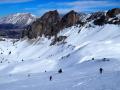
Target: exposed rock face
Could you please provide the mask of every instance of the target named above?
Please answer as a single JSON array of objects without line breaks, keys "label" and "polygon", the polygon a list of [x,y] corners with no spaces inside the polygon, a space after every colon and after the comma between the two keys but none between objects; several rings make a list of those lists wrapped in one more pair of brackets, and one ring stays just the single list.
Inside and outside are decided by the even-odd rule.
[{"label": "exposed rock face", "polygon": [[52,36],[55,32],[55,28],[54,28],[57,23],[59,22],[60,18],[59,14],[56,10],[54,11],[50,11],[46,13],[40,18],[34,22],[33,22],[31,26],[27,27],[28,33],[23,32],[28,35],[29,38],[36,38],[38,36],[42,36],[44,34],[46,36]]},{"label": "exposed rock face", "polygon": [[105,12],[95,12],[94,14],[93,12],[89,18],[87,18],[87,22],[94,20],[94,24],[97,25],[103,25],[105,22]]},{"label": "exposed rock face", "polygon": [[51,11],[47,13],[41,17],[40,21],[42,21],[43,28],[43,32],[41,32],[48,36],[52,36],[52,35],[56,34],[56,29],[58,28],[55,28],[55,27],[60,20],[60,18],[59,13],[55,10],[56,11]]},{"label": "exposed rock face", "polygon": [[[36,37],[41,36],[43,35],[50,38],[51,36],[55,36],[55,42],[58,41],[59,41],[57,35],[57,33],[61,30],[65,28],[70,27],[76,24],[80,24],[78,25],[82,26],[89,22],[93,22],[96,25],[103,25],[108,23],[109,24],[120,24],[120,14],[119,17],[117,17],[118,13],[119,15],[120,13],[120,9],[116,8],[111,10],[110,10],[107,12],[99,12],[93,13],[89,16],[90,15],[78,14],[77,12],[73,11],[73,10],[68,13],[61,18],[60,17],[59,13],[55,10],[56,11],[50,11],[46,13],[40,18],[38,19],[26,28],[27,29],[23,31],[22,37],[26,36],[31,39],[34,38],[38,38]],[[90,17],[87,17],[88,16]]]},{"label": "exposed rock face", "polygon": [[120,24],[120,18],[116,17],[116,15],[120,14],[120,9],[119,8],[115,8],[111,10],[110,10],[105,14],[107,15],[102,15],[97,19],[94,21],[94,24],[97,25],[103,25],[108,23],[109,24]]},{"label": "exposed rock face", "polygon": [[115,8],[111,10],[109,10],[106,14],[106,16],[111,17],[111,18],[117,16],[115,15],[120,14],[120,8]]},{"label": "exposed rock face", "polygon": [[31,38],[36,38],[36,37],[44,35],[47,36],[51,37],[52,36],[56,36],[57,33],[62,29],[66,27],[69,27],[75,24],[79,21],[79,15],[74,11],[73,10],[69,12],[69,13],[62,17],[62,19],[60,19],[60,17],[59,13],[55,10],[56,11],[50,11],[46,13],[40,18],[34,22],[29,26],[28,25],[27,30],[24,31],[22,37],[27,36],[29,37],[27,38],[33,39]]},{"label": "exposed rock face", "polygon": [[92,13],[90,17],[86,19],[89,21],[97,19],[106,14],[103,12],[94,12],[96,13]]},{"label": "exposed rock face", "polygon": [[72,26],[72,25],[76,24],[79,20],[80,17],[78,13],[72,10],[73,11],[71,11],[64,16],[63,17],[60,22],[60,27],[59,25],[60,29],[61,29]]},{"label": "exposed rock face", "polygon": [[57,42],[66,43],[64,42],[67,37],[68,36],[60,36],[56,38],[55,38],[53,42],[50,44],[53,45],[57,43]]},{"label": "exposed rock face", "polygon": [[26,35],[29,39],[29,35],[28,35],[30,31],[29,31],[31,27],[29,24],[26,29],[22,31],[21,39],[22,37],[23,39]]},{"label": "exposed rock face", "polygon": [[94,24],[97,25],[102,25],[106,24],[108,19],[107,19],[105,15],[103,15],[97,19],[94,20]]}]

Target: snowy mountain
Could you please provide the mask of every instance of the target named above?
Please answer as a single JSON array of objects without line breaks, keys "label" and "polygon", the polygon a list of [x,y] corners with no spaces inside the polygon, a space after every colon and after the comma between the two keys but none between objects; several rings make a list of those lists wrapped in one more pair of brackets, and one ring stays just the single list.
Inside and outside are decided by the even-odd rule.
[{"label": "snowy mountain", "polygon": [[115,24],[119,25],[120,23],[120,17],[119,19],[120,10],[119,8],[115,8],[106,12],[96,12],[91,14],[87,14],[87,15],[83,13],[81,14],[77,13],[76,11],[72,10],[66,14],[61,18],[59,12],[57,10],[53,11],[46,12],[43,16],[38,19],[26,28],[26,30],[24,30],[22,37],[26,36],[31,39],[36,38],[39,36],[41,37],[43,34],[45,37],[49,37],[53,36],[57,37],[57,34],[62,30],[65,28],[66,28],[76,25],[80,25],[80,27],[85,26],[89,23],[89,28],[91,25],[92,24],[97,25],[101,26],[99,25],[111,24]]},{"label": "snowy mountain", "polygon": [[0,18],[0,24],[9,24],[22,25],[28,25],[32,23],[36,18],[37,17],[29,13],[18,13],[16,14],[8,15],[8,16]]},{"label": "snowy mountain", "polygon": [[[78,13],[71,11],[61,18],[59,18],[58,12],[54,11],[50,11],[50,13],[44,14],[42,18],[40,18],[34,22],[28,27],[28,31],[24,32],[24,38],[18,39],[11,39],[1,38],[0,45],[0,89],[3,90],[120,90],[120,32],[120,17],[119,19],[120,11],[117,9],[113,9],[106,12],[99,12],[92,14],[86,15],[82,21],[82,23]],[[58,27],[59,32],[53,32],[57,28],[53,29],[54,25],[62,26],[62,29]],[[100,74],[99,68],[102,68],[103,70],[102,74]],[[57,72],[62,68],[62,74]],[[46,25],[46,28],[41,28],[42,25]],[[49,30],[52,30],[52,34],[50,34]],[[51,82],[50,80],[50,76],[52,76]],[[60,23],[64,23],[64,25]]]},{"label": "snowy mountain", "polygon": [[21,33],[25,28],[27,26],[32,23],[32,22],[36,20],[36,16],[33,15],[29,13],[19,13],[15,14],[9,15],[8,16],[0,18],[0,36],[4,37],[13,38],[20,38],[21,37]]}]

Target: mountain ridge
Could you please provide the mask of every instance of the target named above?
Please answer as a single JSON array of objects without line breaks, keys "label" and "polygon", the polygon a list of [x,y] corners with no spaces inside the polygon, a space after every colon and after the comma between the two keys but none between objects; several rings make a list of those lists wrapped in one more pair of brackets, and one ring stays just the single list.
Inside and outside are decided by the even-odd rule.
[{"label": "mountain ridge", "polygon": [[[63,29],[69,27],[73,26],[74,25],[78,25],[82,26],[88,23],[93,23],[95,25],[113,24],[118,24],[119,26],[120,22],[120,18],[119,18],[116,16],[120,14],[120,10],[119,8],[116,8],[109,10],[106,12],[96,12],[90,15],[87,15],[83,13],[84,14],[80,14],[76,12],[73,10],[72,10],[66,14],[61,18],[60,17],[59,12],[57,10],[53,11],[46,12],[45,14],[35,21],[23,31],[22,37],[26,36],[31,39],[36,38],[39,36],[46,35],[44,36],[51,38],[49,37],[53,36],[57,37],[57,33]],[[54,13],[54,14],[52,17],[51,14]],[[49,21],[50,19],[50,22],[47,22],[47,20]],[[43,17],[44,19],[44,20],[42,19]],[[56,22],[53,21],[56,20]],[[59,18],[56,18],[57,17]],[[83,18],[80,18],[81,17]]]},{"label": "mountain ridge", "polygon": [[27,25],[28,25],[32,23],[34,20],[35,22],[36,16],[29,13],[15,13],[17,14],[13,14],[3,17],[0,18],[0,24],[9,24],[20,25],[24,25],[22,26]]}]

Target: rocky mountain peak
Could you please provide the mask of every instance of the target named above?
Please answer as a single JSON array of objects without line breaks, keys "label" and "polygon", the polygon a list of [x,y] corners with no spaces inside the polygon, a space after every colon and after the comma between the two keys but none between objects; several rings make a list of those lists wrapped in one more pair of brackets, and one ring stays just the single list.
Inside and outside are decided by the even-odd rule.
[{"label": "rocky mountain peak", "polygon": [[73,10],[72,10],[66,14],[62,17],[61,18],[57,10],[51,11],[50,11],[46,13],[40,18],[38,19],[34,22],[28,27],[27,28],[23,33],[23,37],[26,36],[27,36],[32,39],[32,38],[36,38],[36,37],[44,35],[45,36],[51,37],[52,36],[56,36],[54,37],[58,38],[56,37],[58,32],[65,28],[70,27],[74,25],[79,24],[81,26],[86,25],[84,24],[91,23],[97,25],[103,25],[108,23],[109,24],[120,24],[120,18],[114,17],[115,16],[119,14],[120,14],[120,9],[117,8],[110,10],[106,12],[97,12],[87,15],[83,13],[82,14],[78,13]]},{"label": "rocky mountain peak", "polygon": [[46,13],[40,18],[34,22],[33,22],[31,26],[29,26],[28,33],[27,33],[29,38],[36,38],[38,36],[42,36],[44,34],[46,36],[50,36],[54,34],[55,32],[55,28],[56,24],[60,21],[60,17],[58,12],[56,11],[58,10],[53,10],[55,11],[50,11]]},{"label": "rocky mountain peak", "polygon": [[103,25],[108,23],[109,24],[120,24],[120,18],[116,17],[116,15],[120,14],[120,9],[118,8],[113,8],[115,9],[108,10],[106,13],[106,14],[100,16],[99,18],[95,19],[94,24],[97,25]]},{"label": "rocky mountain peak", "polygon": [[87,20],[90,20],[88,21],[93,20],[94,20],[99,18],[104,15],[105,15],[105,12],[95,12],[91,14],[90,17],[87,18]]},{"label": "rocky mountain peak", "polygon": [[55,11],[50,11],[44,14],[40,19],[42,21],[46,21],[47,20],[49,22],[55,21],[56,22],[55,18],[56,19],[58,20],[59,18],[59,14],[57,10],[53,10]]},{"label": "rocky mountain peak", "polygon": [[116,15],[120,14],[120,8],[116,8],[109,10],[106,14],[106,16],[111,17],[111,18],[116,16]]},{"label": "rocky mountain peak", "polygon": [[60,22],[60,27],[63,28],[71,26],[78,22],[80,17],[79,18],[79,14],[73,10],[72,10],[69,12],[64,16],[62,18]]}]

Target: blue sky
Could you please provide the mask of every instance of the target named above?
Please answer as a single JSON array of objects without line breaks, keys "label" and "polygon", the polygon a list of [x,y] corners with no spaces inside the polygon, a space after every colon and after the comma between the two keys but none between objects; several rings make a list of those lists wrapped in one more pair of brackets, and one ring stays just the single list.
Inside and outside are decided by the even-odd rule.
[{"label": "blue sky", "polygon": [[97,11],[106,10],[113,8],[120,8],[120,0],[0,0],[0,17],[3,16],[5,16],[11,14],[20,12],[21,13],[28,12],[34,14],[38,16],[40,16],[44,13],[50,10],[56,10],[56,9],[62,14],[63,14],[71,10],[74,10],[78,12],[93,12]]}]

